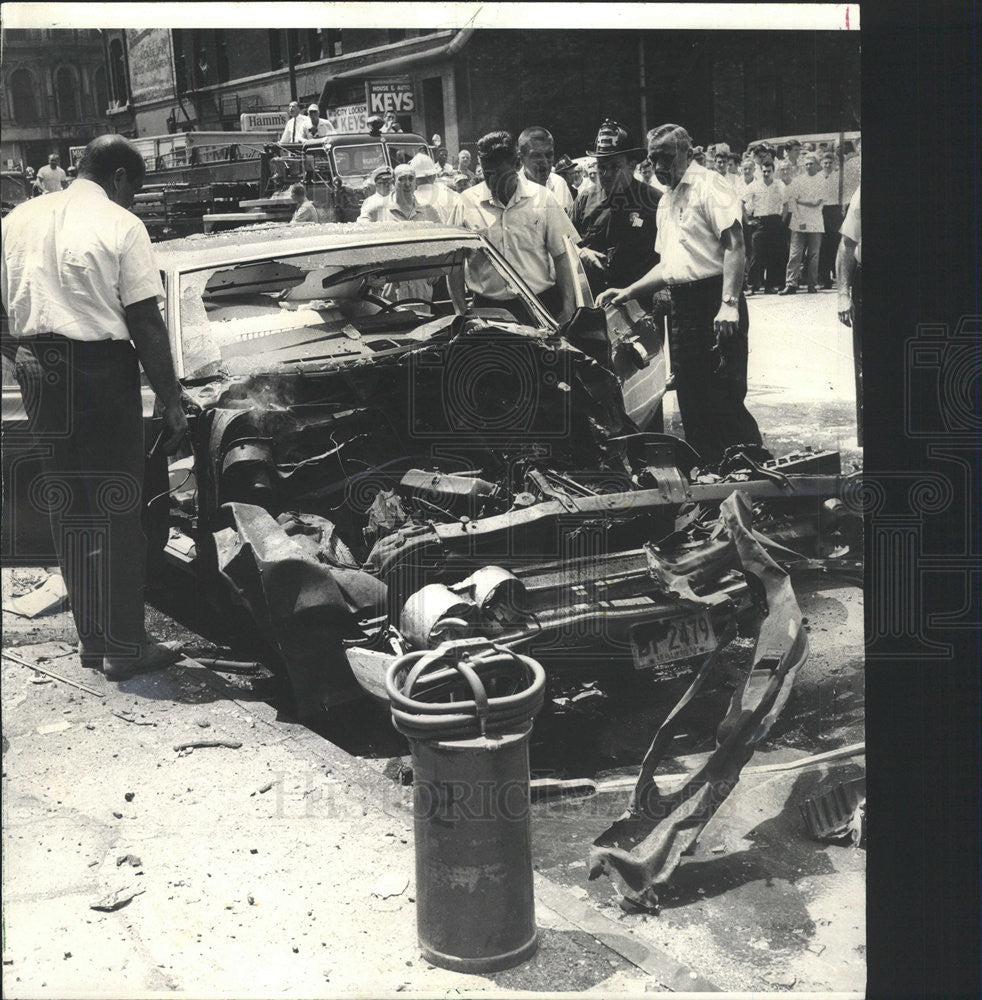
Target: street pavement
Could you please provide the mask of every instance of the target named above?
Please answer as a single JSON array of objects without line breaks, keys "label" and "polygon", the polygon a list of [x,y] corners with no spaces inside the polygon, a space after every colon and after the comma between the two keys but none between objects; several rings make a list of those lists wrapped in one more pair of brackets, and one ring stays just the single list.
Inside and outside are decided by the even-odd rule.
[{"label": "street pavement", "polygon": [[[757,420],[767,447],[777,456],[806,446],[841,451],[845,473],[862,463],[856,439],[855,387],[851,330],[837,321],[837,292],[821,290],[811,295],[804,290],[790,296],[756,294],[747,299],[750,318],[747,407]],[[673,394],[667,395],[665,407],[666,430],[684,436]]]}]

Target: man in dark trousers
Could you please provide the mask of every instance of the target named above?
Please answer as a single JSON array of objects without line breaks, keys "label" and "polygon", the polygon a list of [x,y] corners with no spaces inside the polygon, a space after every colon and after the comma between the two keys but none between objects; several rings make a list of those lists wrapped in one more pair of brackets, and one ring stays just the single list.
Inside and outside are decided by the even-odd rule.
[{"label": "man in dark trousers", "polygon": [[598,185],[578,194],[572,209],[571,220],[580,235],[580,252],[594,296],[611,287],[625,287],[648,272],[659,261],[655,249],[657,204],[661,196],[659,189],[634,178],[635,165],[644,157],[644,150],[633,145],[626,129],[608,119],[600,126],[593,149],[586,152],[597,160]]},{"label": "man in dark trousers", "polygon": [[0,286],[16,348],[16,372],[32,430],[45,451],[41,489],[34,492],[50,513],[53,538],[79,636],[82,661],[115,681],[170,664],[180,656],[150,641],[145,630],[143,593],[147,543],[140,523],[146,450],[140,380],[141,364],[156,393],[164,424],[160,447],[173,453],[188,430],[166,328],[158,307],[165,294],[144,223],[128,211],[143,183],[146,168],[140,151],[120,135],[102,135],[88,144],[78,168],[78,178],[69,189],[18,206],[3,222]]},{"label": "man in dark trousers", "polygon": [[665,124],[648,132],[648,154],[659,182],[668,189],[658,202],[656,247],[661,261],[645,275],[625,288],[610,288],[599,295],[598,305],[641,299],[668,286],[672,304],[671,351],[679,407],[687,442],[700,454],[704,467],[718,465],[726,449],[734,445],[763,446],[756,421],[746,408],[749,315],[742,289],[745,265],[741,203],[726,179],[694,162],[690,134],[680,125]]}]

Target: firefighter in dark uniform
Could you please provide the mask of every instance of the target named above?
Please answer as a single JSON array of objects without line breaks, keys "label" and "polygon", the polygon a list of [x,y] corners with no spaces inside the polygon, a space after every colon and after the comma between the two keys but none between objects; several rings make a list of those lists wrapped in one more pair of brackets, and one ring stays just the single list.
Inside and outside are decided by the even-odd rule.
[{"label": "firefighter in dark uniform", "polygon": [[658,189],[633,177],[636,164],[645,156],[645,151],[632,145],[628,132],[620,125],[608,119],[600,126],[593,149],[586,154],[596,159],[598,183],[577,195],[570,218],[580,235],[580,253],[594,296],[611,287],[626,287],[648,272],[659,261],[654,249],[656,233],[656,210],[661,194]]}]

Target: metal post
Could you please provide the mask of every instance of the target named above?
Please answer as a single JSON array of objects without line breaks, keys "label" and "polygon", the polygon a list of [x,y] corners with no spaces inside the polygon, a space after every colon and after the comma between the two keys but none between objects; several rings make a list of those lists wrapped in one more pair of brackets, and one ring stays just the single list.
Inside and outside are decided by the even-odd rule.
[{"label": "metal post", "polygon": [[288,57],[288,67],[291,101],[298,101],[298,96],[295,66],[295,31],[291,29],[286,29]]},{"label": "metal post", "polygon": [[643,35],[639,35],[638,44],[639,74],[640,97],[641,135],[643,142],[648,130],[647,121],[646,90],[645,63],[645,52]]}]

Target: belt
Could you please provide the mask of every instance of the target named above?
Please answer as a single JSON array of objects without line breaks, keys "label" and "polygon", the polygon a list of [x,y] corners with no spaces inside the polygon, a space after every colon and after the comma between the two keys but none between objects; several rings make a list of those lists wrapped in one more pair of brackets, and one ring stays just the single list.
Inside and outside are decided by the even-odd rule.
[{"label": "belt", "polygon": [[699,279],[683,282],[669,283],[668,287],[670,291],[683,291],[696,290],[707,285],[711,282],[718,282],[722,280],[722,271],[718,274]]},{"label": "belt", "polygon": [[70,338],[54,332],[46,332],[41,334],[13,339],[15,343],[35,344],[51,343],[69,345],[75,350],[91,356],[105,356],[119,351],[122,345],[132,350],[132,342],[128,340],[105,339],[93,341],[86,341]]}]

